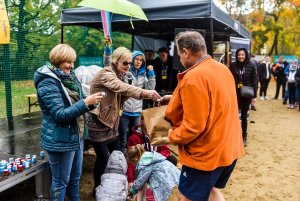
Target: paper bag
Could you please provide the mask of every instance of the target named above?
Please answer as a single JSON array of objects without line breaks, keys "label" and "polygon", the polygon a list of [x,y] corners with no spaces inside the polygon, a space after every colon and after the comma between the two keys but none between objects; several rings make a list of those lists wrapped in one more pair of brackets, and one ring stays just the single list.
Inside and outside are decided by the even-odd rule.
[{"label": "paper bag", "polygon": [[142,114],[143,128],[143,132],[148,135],[150,140],[150,144],[155,145],[157,146],[162,145],[169,143],[168,136],[168,132],[171,127],[171,124],[165,120],[165,111],[167,106],[160,106],[158,107],[151,108],[144,110],[143,110]]}]

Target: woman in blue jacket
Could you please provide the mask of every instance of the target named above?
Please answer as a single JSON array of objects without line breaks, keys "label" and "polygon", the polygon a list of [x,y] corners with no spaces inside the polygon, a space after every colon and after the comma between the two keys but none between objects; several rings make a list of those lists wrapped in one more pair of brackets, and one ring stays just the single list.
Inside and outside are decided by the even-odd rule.
[{"label": "woman in blue jacket", "polygon": [[37,97],[43,116],[41,132],[41,144],[48,154],[48,158],[52,174],[52,183],[50,193],[50,199],[53,200],[63,201],[66,193],[70,201],[79,201],[79,183],[81,174],[83,154],[83,143],[82,136],[86,134],[85,130],[83,114],[88,111],[90,107],[100,102],[102,98],[101,93],[96,93],[85,98],[83,94],[81,86],[74,73],[73,68],[76,58],[76,54],[73,48],[66,44],[59,44],[51,50],[49,57],[51,64],[45,65],[38,69],[34,76],[34,83],[37,90]]}]

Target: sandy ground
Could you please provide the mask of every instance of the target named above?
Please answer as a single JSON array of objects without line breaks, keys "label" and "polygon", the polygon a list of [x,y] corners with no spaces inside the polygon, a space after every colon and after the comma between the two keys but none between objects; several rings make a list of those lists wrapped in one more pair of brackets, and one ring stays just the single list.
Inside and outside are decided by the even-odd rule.
[{"label": "sandy ground", "polygon": [[[258,97],[257,102],[257,111],[251,111],[250,116],[250,121],[256,121],[248,124],[248,145],[245,150],[245,155],[239,160],[235,169],[226,188],[222,190],[226,200],[235,201],[300,201],[300,112],[298,108],[293,110],[288,109],[282,103],[281,99],[275,100],[261,101]],[[94,200],[92,196],[93,180],[92,174],[94,158],[93,156],[85,155],[82,179],[81,180],[81,199],[85,201],[90,201]],[[271,81],[269,89],[269,95],[270,99],[275,95],[275,83]]]},{"label": "sandy ground", "polygon": [[[223,193],[227,201],[300,201],[300,111],[297,109],[291,110],[282,104],[282,100],[275,100],[261,101],[258,97],[257,102],[257,111],[251,111],[250,116],[250,121],[256,121],[248,124],[248,145],[245,150],[245,155],[239,160],[235,169]],[[93,167],[95,156],[91,155],[85,155],[84,158],[80,192],[82,201],[94,201],[92,194],[93,186]],[[34,179],[25,182],[0,194],[0,201],[24,201],[34,200]],[[273,97],[275,93],[275,83],[271,82],[269,90],[269,98]]]}]

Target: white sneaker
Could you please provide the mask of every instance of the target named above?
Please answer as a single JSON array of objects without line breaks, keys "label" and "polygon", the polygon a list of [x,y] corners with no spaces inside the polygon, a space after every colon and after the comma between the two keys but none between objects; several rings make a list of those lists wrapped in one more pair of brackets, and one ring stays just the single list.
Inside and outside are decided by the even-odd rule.
[{"label": "white sneaker", "polygon": [[265,100],[269,100],[269,99],[266,95],[264,98]]},{"label": "white sneaker", "polygon": [[265,99],[262,95],[260,98],[261,100],[265,100]]}]

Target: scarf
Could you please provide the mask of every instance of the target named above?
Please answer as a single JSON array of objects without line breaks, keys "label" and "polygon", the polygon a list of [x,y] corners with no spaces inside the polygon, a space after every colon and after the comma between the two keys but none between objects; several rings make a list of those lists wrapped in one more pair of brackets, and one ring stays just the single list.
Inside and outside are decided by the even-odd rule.
[{"label": "scarf", "polygon": [[82,98],[81,92],[79,86],[76,84],[75,79],[75,74],[73,70],[72,69],[70,74],[68,74],[64,73],[61,69],[53,66],[49,66],[50,70],[59,78],[65,87],[66,87],[69,94],[71,98],[72,98],[76,101],[75,102]]},{"label": "scarf", "polygon": [[121,80],[124,81],[124,76],[125,78],[126,73],[122,73],[120,74],[118,73],[116,65],[112,63],[111,66],[112,70],[116,73],[117,77]]}]

